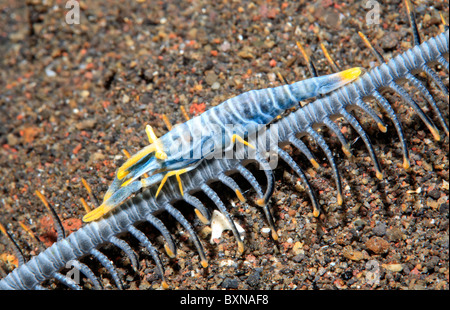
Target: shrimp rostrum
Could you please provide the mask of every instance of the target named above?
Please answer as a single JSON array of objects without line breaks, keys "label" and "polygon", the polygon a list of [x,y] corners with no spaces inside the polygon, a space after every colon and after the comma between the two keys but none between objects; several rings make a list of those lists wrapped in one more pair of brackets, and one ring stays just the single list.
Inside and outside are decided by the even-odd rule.
[{"label": "shrimp rostrum", "polygon": [[115,178],[105,195],[103,202],[100,206],[86,215],[83,219],[86,223],[98,219],[118,206],[132,194],[143,188],[160,183],[159,187],[156,193],[156,198],[168,177],[175,176],[178,180],[181,193],[184,194],[179,176],[184,173],[194,169],[205,159],[232,149],[236,141],[254,149],[254,147],[244,139],[255,132],[259,126],[264,126],[270,123],[274,118],[296,105],[300,101],[328,93],[356,79],[361,73],[361,68],[353,68],[338,73],[312,78],[276,87],[249,91],[229,99],[196,117],[178,125],[161,137],[157,139],[151,127],[147,125],[146,130],[150,144],[129,158],[118,170]]}]

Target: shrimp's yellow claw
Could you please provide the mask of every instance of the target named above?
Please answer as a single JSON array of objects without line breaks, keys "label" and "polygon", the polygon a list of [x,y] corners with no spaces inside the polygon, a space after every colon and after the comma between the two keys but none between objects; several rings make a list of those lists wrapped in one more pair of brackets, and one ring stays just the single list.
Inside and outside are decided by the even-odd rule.
[{"label": "shrimp's yellow claw", "polygon": [[133,180],[134,182],[134,179],[130,179],[128,180],[121,185],[121,187],[124,187],[131,183]]},{"label": "shrimp's yellow claw", "polygon": [[156,151],[155,153],[155,157],[160,160],[164,160],[168,158],[166,157],[168,157],[166,153],[162,151]]},{"label": "shrimp's yellow claw", "polygon": [[155,134],[152,127],[149,125],[147,125],[145,131],[146,129],[146,131],[148,138],[150,144],[154,144],[155,146],[156,151],[155,152],[155,157],[158,159],[162,160],[167,159],[167,155],[163,150],[163,149],[160,139],[159,141]]},{"label": "shrimp's yellow claw", "polygon": [[127,160],[118,170],[117,174],[117,178],[120,180],[127,176],[129,173],[128,169],[131,167],[144,157],[153,152],[155,152],[155,157],[160,160],[164,160],[168,157],[166,153],[163,149],[162,143],[156,136],[151,126],[147,125],[145,130],[146,130],[147,135],[150,145],[145,147],[137,153],[127,159]]},{"label": "shrimp's yellow claw", "polygon": [[235,143],[236,140],[249,147],[255,149],[255,146],[254,146],[246,141],[241,137],[236,134],[233,134],[232,139],[232,143]]},{"label": "shrimp's yellow claw", "polygon": [[105,202],[97,208],[93,210],[84,216],[82,220],[84,221],[82,222],[89,222],[94,221],[101,218],[102,216],[111,211],[114,207],[114,206],[106,204]]},{"label": "shrimp's yellow claw", "polygon": [[157,139],[156,135],[153,130],[153,129],[150,125],[146,125],[146,126],[145,130],[150,144],[154,143]]},{"label": "shrimp's yellow claw", "polygon": [[103,200],[104,202],[109,199],[112,195],[114,193],[110,192],[107,192],[104,196]]},{"label": "shrimp's yellow claw", "polygon": [[121,171],[119,167],[119,170],[117,174],[118,179],[120,179],[120,180],[127,176],[129,173],[129,171]]},{"label": "shrimp's yellow claw", "polygon": [[122,179],[129,174],[128,168],[129,168],[135,164],[144,157],[151,153],[156,151],[156,148],[154,144],[152,144],[145,147],[140,151],[129,158],[118,170],[117,174],[117,178],[120,180]]},{"label": "shrimp's yellow claw", "polygon": [[361,75],[362,71],[360,67],[355,67],[338,73],[339,76],[342,80],[347,82],[352,81]]}]

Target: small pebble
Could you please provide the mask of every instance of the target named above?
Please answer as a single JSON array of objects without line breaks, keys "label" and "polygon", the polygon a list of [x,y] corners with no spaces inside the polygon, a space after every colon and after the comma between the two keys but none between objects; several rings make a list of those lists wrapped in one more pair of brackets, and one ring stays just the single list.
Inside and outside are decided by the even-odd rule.
[{"label": "small pebble", "polygon": [[438,188],[435,188],[433,189],[427,193],[428,196],[436,200],[440,198],[441,194]]},{"label": "small pebble", "polygon": [[381,266],[386,269],[390,271],[397,272],[399,272],[403,270],[403,268],[402,264],[382,264]]},{"label": "small pebble", "polygon": [[266,227],[265,227],[261,229],[261,233],[265,236],[268,236],[270,234],[271,230],[270,228]]},{"label": "small pebble", "polygon": [[385,240],[379,237],[373,236],[375,237],[372,237],[365,243],[366,247],[374,253],[377,254],[384,254],[388,252],[389,248],[389,243]]},{"label": "small pebble", "polygon": [[351,260],[358,261],[364,259],[364,253],[360,251],[352,250],[354,249],[350,246],[346,246],[343,250],[343,256]]},{"label": "small pebble", "polygon": [[225,278],[221,285],[223,288],[232,289],[237,289],[239,284],[238,280],[235,279]]},{"label": "small pebble", "polygon": [[45,72],[48,77],[55,77],[57,75],[56,72],[55,72],[52,70],[48,68],[47,69],[46,67]]},{"label": "small pebble", "polygon": [[386,230],[387,226],[383,223],[379,223],[374,227],[373,231],[376,236],[381,237],[385,235],[386,234]]},{"label": "small pebble", "polygon": [[292,249],[292,250],[295,255],[304,254],[303,245],[303,244],[298,241],[294,244],[294,245]]},{"label": "small pebble", "polygon": [[208,85],[212,85],[216,82],[218,77],[214,72],[214,71],[211,71],[211,70],[206,73],[205,80]]},{"label": "small pebble", "polygon": [[389,241],[396,242],[402,240],[404,236],[404,234],[401,229],[397,228],[398,227],[394,227],[388,230],[387,229],[386,236],[388,237]]},{"label": "small pebble", "polygon": [[84,90],[80,92],[81,97],[85,98],[89,96],[90,94],[91,93],[87,90]]},{"label": "small pebble", "polygon": [[262,268],[259,268],[254,271],[256,272],[254,272],[248,276],[247,281],[246,281],[248,285],[252,286],[250,287],[255,287],[259,285],[260,281]]},{"label": "small pebble", "polygon": [[305,257],[305,255],[303,254],[299,254],[295,256],[291,259],[296,263],[300,263]]},{"label": "small pebble", "polygon": [[229,42],[227,41],[225,41],[221,44],[220,49],[224,52],[225,52],[229,50],[231,46]]},{"label": "small pebble", "polygon": [[124,94],[122,98],[122,102],[123,104],[127,104],[130,100],[130,97],[128,95]]},{"label": "small pebble", "polygon": [[221,267],[232,267],[237,268],[238,266],[236,261],[232,260],[222,260],[219,265]]},{"label": "small pebble", "polygon": [[220,88],[220,84],[219,82],[215,82],[211,85],[211,89],[214,90],[218,90]]}]

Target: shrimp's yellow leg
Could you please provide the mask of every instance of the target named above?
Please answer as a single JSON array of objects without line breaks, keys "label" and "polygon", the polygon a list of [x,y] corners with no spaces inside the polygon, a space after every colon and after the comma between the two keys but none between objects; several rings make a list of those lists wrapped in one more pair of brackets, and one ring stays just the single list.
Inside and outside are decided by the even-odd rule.
[{"label": "shrimp's yellow leg", "polygon": [[182,195],[184,194],[181,180],[180,175],[190,170],[191,169],[185,168],[177,170],[168,172],[164,177],[161,182],[155,195],[155,198],[157,198],[161,190],[168,178],[169,177],[175,175],[177,179],[179,186],[180,191]]},{"label": "shrimp's yellow leg", "polygon": [[236,140],[242,143],[247,146],[252,148],[255,149],[255,147],[251,144],[246,141],[241,137],[236,134],[233,134],[232,139],[232,143],[235,143]]}]

